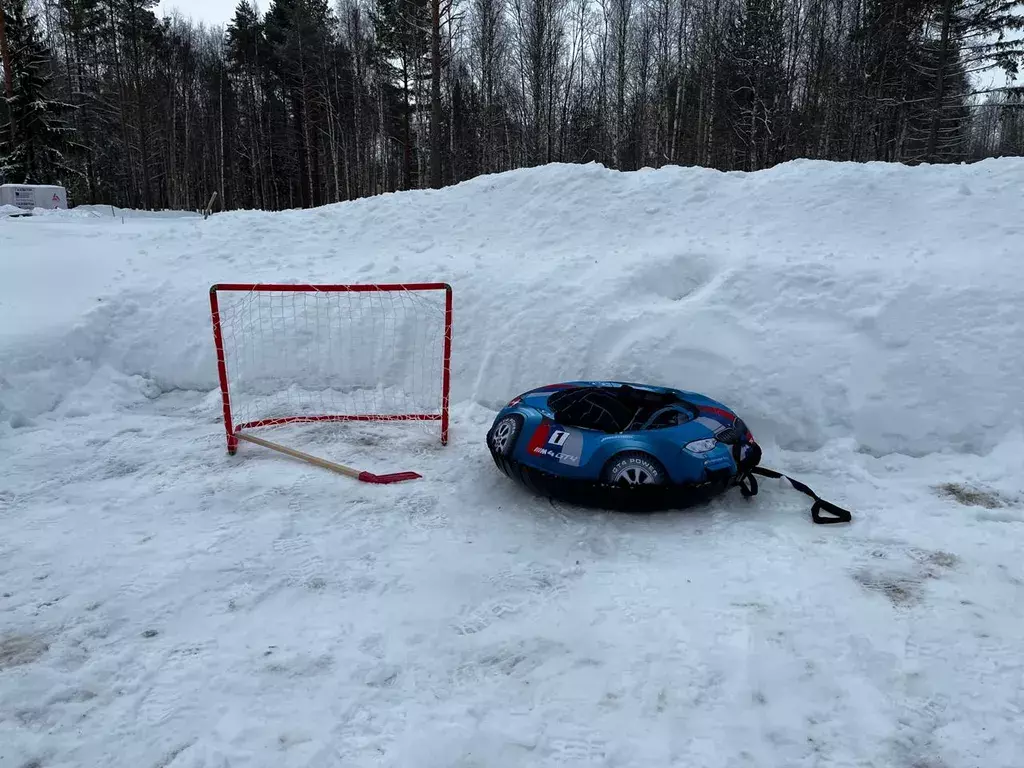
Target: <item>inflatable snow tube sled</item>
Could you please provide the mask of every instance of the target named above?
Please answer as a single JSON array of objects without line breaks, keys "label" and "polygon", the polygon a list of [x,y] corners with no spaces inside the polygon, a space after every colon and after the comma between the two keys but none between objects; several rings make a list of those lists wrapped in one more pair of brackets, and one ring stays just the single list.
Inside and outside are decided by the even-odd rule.
[{"label": "inflatable snow tube sled", "polygon": [[496,416],[485,440],[494,462],[505,474],[539,495],[584,506],[638,512],[684,508],[709,501],[736,486],[747,499],[758,493],[757,475],[784,479],[813,499],[812,518],[818,524],[851,522],[851,513],[819,498],[806,485],[759,465],[762,452],[744,421],[728,407],[704,395],[672,388],[619,382],[575,381],[538,387],[513,398]]}]

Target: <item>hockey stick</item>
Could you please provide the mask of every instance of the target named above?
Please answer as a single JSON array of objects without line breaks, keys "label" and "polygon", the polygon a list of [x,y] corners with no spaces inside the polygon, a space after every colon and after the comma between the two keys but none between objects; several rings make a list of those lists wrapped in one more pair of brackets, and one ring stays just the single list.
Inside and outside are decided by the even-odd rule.
[{"label": "hockey stick", "polygon": [[421,478],[422,476],[414,472],[402,472],[378,475],[319,458],[311,455],[267,440],[242,433],[236,432],[234,437],[280,452],[315,465],[356,479],[365,482],[379,484],[386,484]]}]

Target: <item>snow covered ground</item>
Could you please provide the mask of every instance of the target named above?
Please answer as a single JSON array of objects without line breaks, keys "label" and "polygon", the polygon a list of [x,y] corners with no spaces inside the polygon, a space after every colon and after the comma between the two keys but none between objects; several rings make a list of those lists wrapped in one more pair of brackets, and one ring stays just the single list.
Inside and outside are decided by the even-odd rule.
[{"label": "snow covered ground", "polygon": [[[678,168],[622,174],[594,166],[553,166],[481,178],[451,189],[385,196],[303,212],[106,217],[79,209],[0,221],[0,765],[4,767],[441,766],[857,766],[941,768],[1017,766],[1024,749],[1024,574],[1024,282],[1023,161],[1006,159],[955,168],[796,162],[753,175]],[[445,448],[413,427],[367,425],[296,430],[290,444],[373,471],[418,470],[422,481],[370,487],[246,444],[234,458],[224,452],[207,292],[215,281],[265,282],[448,281],[455,294],[452,443]],[[793,474],[856,515],[849,527],[812,526],[806,498],[773,480],[750,503],[733,494],[699,510],[635,517],[582,510],[534,499],[496,471],[482,441],[496,408],[522,389],[574,376],[666,383],[707,392],[739,409],[766,450],[764,464]]]}]

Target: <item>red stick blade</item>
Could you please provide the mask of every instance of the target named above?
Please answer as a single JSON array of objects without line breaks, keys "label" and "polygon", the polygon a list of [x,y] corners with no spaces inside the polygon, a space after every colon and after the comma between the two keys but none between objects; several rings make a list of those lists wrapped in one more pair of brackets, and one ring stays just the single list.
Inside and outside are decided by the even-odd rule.
[{"label": "red stick blade", "polygon": [[379,475],[364,471],[359,474],[358,478],[360,481],[377,484],[388,484],[421,478],[422,476],[415,472],[402,472]]}]

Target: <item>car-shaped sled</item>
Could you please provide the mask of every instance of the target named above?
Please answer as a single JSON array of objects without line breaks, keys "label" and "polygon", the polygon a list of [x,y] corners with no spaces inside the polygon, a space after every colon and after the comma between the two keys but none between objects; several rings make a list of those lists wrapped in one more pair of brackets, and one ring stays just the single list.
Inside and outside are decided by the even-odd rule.
[{"label": "car-shaped sled", "polygon": [[511,477],[540,494],[591,505],[626,508],[679,507],[706,500],[744,481],[761,458],[761,451],[743,420],[724,404],[700,394],[672,388],[613,381],[573,381],[539,387],[519,395],[499,411],[486,437],[495,464]]}]

